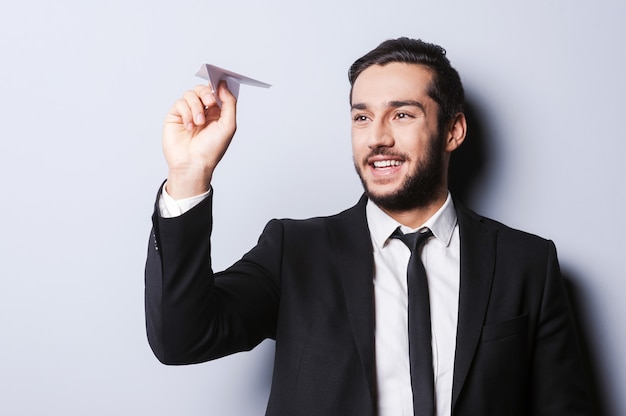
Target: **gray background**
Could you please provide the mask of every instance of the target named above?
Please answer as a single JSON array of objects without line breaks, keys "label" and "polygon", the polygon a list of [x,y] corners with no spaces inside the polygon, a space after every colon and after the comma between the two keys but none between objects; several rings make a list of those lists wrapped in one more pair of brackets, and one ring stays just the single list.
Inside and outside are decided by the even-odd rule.
[{"label": "gray background", "polygon": [[67,415],[263,415],[271,376],[272,342],[265,342],[256,350],[209,363],[184,367],[164,367],[151,355],[144,332],[143,269],[154,196],[167,171],[160,144],[162,118],[175,99],[199,81],[193,75],[202,62],[214,63],[272,84],[271,90],[241,87],[238,134],[215,176],[215,267],[224,268],[252,246],[266,221],[274,217],[304,217],[334,213],[355,203],[362,190],[353,170],[350,150],[347,69],[354,60],[387,38],[407,35],[442,44],[462,76],[472,111],[470,134],[479,151],[465,168],[477,178],[466,201],[480,213],[555,240],[572,296],[595,394],[605,415],[626,415],[626,358],[624,251],[624,113],[626,60],[624,56],[624,2],[566,0],[511,2],[483,1],[308,2],[266,1],[34,1],[2,3],[0,9],[0,415],[62,414]]}]

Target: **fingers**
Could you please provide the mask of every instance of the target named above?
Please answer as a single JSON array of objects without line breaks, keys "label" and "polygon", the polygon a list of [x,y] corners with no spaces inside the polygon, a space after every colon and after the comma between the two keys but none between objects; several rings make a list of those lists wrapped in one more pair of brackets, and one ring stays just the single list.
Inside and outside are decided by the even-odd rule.
[{"label": "fingers", "polygon": [[203,126],[206,122],[205,111],[216,104],[216,100],[210,87],[206,85],[197,85],[194,90],[186,91],[180,99],[176,101],[171,111],[172,115],[180,117],[180,121],[186,130],[193,130],[194,128]]},{"label": "fingers", "polygon": [[194,125],[184,124],[189,131],[195,126],[203,126],[206,122],[205,111],[211,106],[216,105],[216,101],[214,95],[210,86],[204,85],[197,85],[193,91],[187,91],[184,96],[184,97],[190,108],[193,119],[189,121]]},{"label": "fingers", "polygon": [[222,108],[216,112],[211,113],[218,116],[221,123],[229,130],[235,130],[236,126],[236,99],[228,89],[225,82],[221,81],[218,87],[218,89],[215,93],[209,85],[198,85],[192,90],[186,91],[180,99],[178,99],[169,114],[173,116],[182,124],[183,128],[189,131],[207,124],[207,116],[212,108],[217,106],[216,93],[222,102]]}]

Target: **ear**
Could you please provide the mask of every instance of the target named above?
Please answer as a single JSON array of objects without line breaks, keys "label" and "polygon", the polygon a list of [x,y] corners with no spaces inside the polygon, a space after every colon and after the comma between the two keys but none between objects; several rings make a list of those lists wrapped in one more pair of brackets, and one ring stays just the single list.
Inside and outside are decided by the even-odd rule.
[{"label": "ear", "polygon": [[451,152],[458,148],[462,144],[465,139],[467,130],[467,124],[465,116],[463,113],[457,113],[452,120],[449,125],[448,133],[446,139],[446,151]]}]

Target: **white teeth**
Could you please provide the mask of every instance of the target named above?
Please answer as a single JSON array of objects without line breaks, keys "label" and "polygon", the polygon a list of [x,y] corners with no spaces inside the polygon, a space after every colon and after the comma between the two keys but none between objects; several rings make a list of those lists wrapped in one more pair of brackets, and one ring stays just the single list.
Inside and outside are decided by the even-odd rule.
[{"label": "white teeth", "polygon": [[395,160],[385,160],[381,161],[377,161],[373,162],[374,167],[377,168],[384,168],[394,166],[400,166],[402,162]]}]

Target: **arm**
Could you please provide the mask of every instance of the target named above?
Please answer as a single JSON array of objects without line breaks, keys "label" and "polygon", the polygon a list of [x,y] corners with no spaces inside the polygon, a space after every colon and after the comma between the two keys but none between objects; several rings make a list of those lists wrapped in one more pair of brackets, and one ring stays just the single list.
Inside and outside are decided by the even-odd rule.
[{"label": "arm", "polygon": [[[157,207],[153,216],[153,228],[146,266],[146,319],[148,338],[155,355],[166,364],[182,364],[204,361],[233,352],[251,348],[265,338],[273,335],[277,292],[272,273],[261,266],[245,269],[245,273],[230,273],[219,279],[214,279],[210,258],[211,210],[212,197],[210,196],[190,210],[175,218],[162,218]],[[217,90],[223,106],[219,108],[209,86],[199,86],[183,95],[168,112],[163,129],[163,147],[169,170],[166,185],[168,193],[175,199],[186,198],[204,193],[209,189],[213,172],[230,144],[236,128],[236,101],[222,82]]]},{"label": "arm", "polygon": [[153,219],[153,240],[149,246],[146,267],[146,322],[149,343],[158,359],[165,364],[186,364],[200,362],[216,358],[232,353],[251,349],[264,339],[274,337],[279,298],[278,281],[282,248],[282,226],[276,221],[270,223],[262,235],[257,246],[241,260],[224,272],[214,274],[211,268],[210,254],[211,212],[212,195],[180,217],[162,219],[156,210]]},{"label": "arm", "polygon": [[584,373],[571,311],[563,281],[560,272],[554,243],[549,242],[549,251],[547,267],[547,273],[536,336],[533,350],[532,371],[533,377],[530,385],[532,401],[530,415],[594,415],[592,408]]}]

